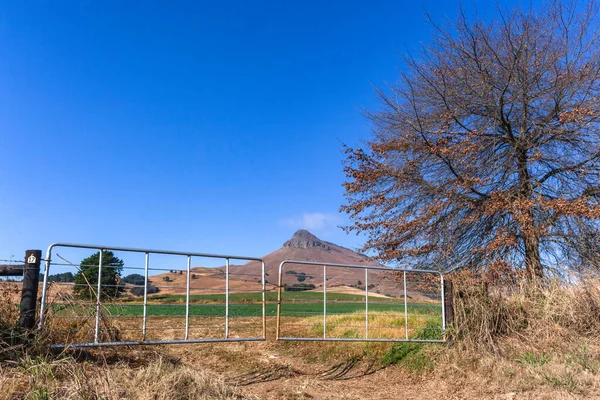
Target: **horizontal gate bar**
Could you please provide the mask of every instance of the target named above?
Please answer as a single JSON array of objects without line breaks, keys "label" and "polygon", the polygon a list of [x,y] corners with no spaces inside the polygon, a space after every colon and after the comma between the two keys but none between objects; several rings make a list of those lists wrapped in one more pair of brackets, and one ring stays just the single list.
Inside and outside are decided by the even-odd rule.
[{"label": "horizontal gate bar", "polygon": [[112,342],[87,343],[79,344],[66,344],[68,345],[60,344],[52,345],[51,348],[83,348],[96,347],[119,346],[144,345],[182,344],[205,343],[230,342],[251,341],[264,341],[264,338],[236,338],[222,339],[203,339],[181,340],[165,340],[143,341],[134,341]]},{"label": "horizontal gate bar", "polygon": [[434,270],[407,269],[399,269],[387,267],[371,266],[362,265],[354,264],[344,264],[334,263],[318,262],[295,260],[284,260],[280,265],[280,267],[286,264],[293,264],[310,265],[321,266],[325,265],[328,267],[338,267],[360,269],[377,270],[381,270],[391,272],[405,272],[426,273],[437,274],[443,276],[441,272]]},{"label": "horizontal gate bar", "polygon": [[[262,261],[262,259],[257,257],[226,255],[206,253],[179,251],[175,251],[155,249],[150,249],[114,246],[94,245],[84,244],[62,243],[55,243],[49,246],[47,254],[49,254],[54,247],[64,247],[88,249],[94,249],[109,250],[129,252],[149,253],[171,255],[177,255],[198,257],[219,258],[227,258],[239,260]],[[49,261],[47,259],[43,261]]]},{"label": "horizontal gate bar", "polygon": [[434,339],[430,340],[412,339],[386,339],[370,338],[366,340],[358,338],[320,338],[307,338],[285,337],[280,337],[279,340],[282,341],[340,341],[355,342],[359,341],[366,342],[404,342],[427,343],[445,343],[445,340],[438,340]]}]

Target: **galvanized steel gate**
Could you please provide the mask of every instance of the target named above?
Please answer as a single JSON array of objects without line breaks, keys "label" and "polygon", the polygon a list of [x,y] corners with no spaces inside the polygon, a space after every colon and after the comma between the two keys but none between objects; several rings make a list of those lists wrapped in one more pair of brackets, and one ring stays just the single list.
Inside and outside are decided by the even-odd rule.
[{"label": "galvanized steel gate", "polygon": [[[293,260],[284,260],[279,267],[279,277],[276,339],[284,341],[349,341],[372,342],[427,342],[436,343],[445,342],[445,299],[443,274],[429,270],[407,270],[351,264],[340,264]],[[287,276],[301,278],[301,282],[308,282],[308,277],[314,283],[289,285],[283,281]],[[314,291],[319,290],[320,299],[315,296],[295,296],[297,289]],[[383,294],[376,288],[386,289],[390,293]],[[357,272],[344,275],[343,269]],[[282,328],[294,327],[286,330],[287,335],[282,334]],[[292,271],[289,267],[294,265],[301,267]],[[410,286],[414,296],[407,294]],[[290,323],[282,323],[286,316]],[[412,277],[412,281],[407,281],[407,276]],[[307,273],[299,269],[310,269]],[[286,305],[292,309],[286,311]],[[333,269],[337,272],[328,274]],[[301,337],[298,332],[305,333]],[[392,294],[394,289],[399,290]]]},{"label": "galvanized steel gate", "polygon": [[[444,278],[441,273],[427,270],[403,270],[361,265],[288,260],[282,262],[279,267],[277,291],[277,304],[267,304],[265,262],[260,258],[242,256],[64,243],[50,245],[46,254],[39,327],[47,331],[57,347],[83,347],[217,342],[264,341],[267,336],[267,314],[276,316],[275,339],[283,341],[295,340],[393,342],[401,341],[428,342],[444,342],[446,325],[444,310]],[[121,268],[102,261],[109,251],[138,257],[139,263],[125,263],[128,271],[143,271],[143,284],[104,283],[103,270]],[[93,265],[75,264],[59,253],[54,254],[64,262],[53,260],[53,252],[57,249],[79,251],[88,256],[90,251],[98,253],[98,263]],[[50,274],[65,270],[77,272],[87,280],[83,283],[50,282]],[[195,268],[192,261],[196,258],[224,261],[224,266],[217,268]],[[255,274],[230,265],[231,260],[256,262]],[[135,290],[136,295],[106,296],[107,291]],[[80,286],[93,295],[84,299],[74,296]],[[184,268],[172,268],[177,259],[186,263]],[[95,277],[93,285],[86,279],[91,270]],[[163,282],[158,285],[154,280],[161,275]],[[163,274],[149,275],[152,270]],[[159,257],[171,257],[167,262]],[[150,290],[159,292],[151,296]],[[150,326],[149,321],[159,323]],[[86,267],[88,272],[80,274]]]},{"label": "galvanized steel gate", "polygon": [[[52,335],[57,347],[88,347],[121,345],[191,343],[241,341],[262,341],[266,339],[265,265],[262,259],[253,257],[108,246],[61,243],[49,245],[45,259],[45,267],[39,325],[39,329],[45,329]],[[107,290],[122,291],[127,287],[123,284],[103,284],[103,269],[118,268],[102,262],[107,251],[141,255],[144,259],[143,265],[127,266],[128,270],[143,270],[143,300],[116,303],[116,298],[108,299],[102,298]],[[202,297],[209,299],[203,303],[191,302],[191,280],[195,278],[201,283],[203,276],[197,277],[192,268],[192,258],[221,259],[226,263],[223,269],[213,269],[223,281],[225,287],[201,289]],[[253,317],[235,315],[244,321],[238,326],[231,326],[230,280],[233,275],[238,281],[243,278],[255,286],[260,294],[252,310]],[[160,271],[165,274],[164,281],[173,282],[169,275],[185,277],[185,287],[163,284],[154,286],[160,290],[185,291],[185,313],[181,303],[152,302],[148,292],[150,271]],[[79,271],[83,268],[97,268],[97,278],[93,285],[86,283],[49,282],[49,275],[62,268]],[[53,250],[58,249],[80,249],[97,252],[99,259],[98,265],[78,265],[57,254],[66,263],[53,261]],[[230,260],[259,262],[261,267],[259,274],[241,274],[230,271]],[[183,269],[174,268],[169,260],[169,268],[151,266],[151,256],[167,256],[182,257],[187,261]],[[82,300],[72,295],[70,289],[82,286],[94,293],[93,298]],[[231,335],[232,329],[249,329],[259,334],[253,336]],[[149,330],[162,331],[161,336],[154,339],[148,339]],[[161,318],[160,325],[148,327],[148,319]],[[203,325],[190,325],[190,318],[205,320]],[[175,327],[177,320],[183,318],[185,322],[185,327]],[[160,311],[150,314],[149,310],[156,308]],[[224,303],[216,303],[224,295]],[[50,291],[55,292],[49,302]],[[192,307],[196,312],[190,316]],[[191,330],[197,333],[192,338]],[[165,340],[164,335],[172,337]],[[239,288],[235,293],[241,293]],[[52,318],[47,317],[51,312]],[[116,321],[118,326],[112,325]],[[183,334],[176,333],[183,330]]]}]

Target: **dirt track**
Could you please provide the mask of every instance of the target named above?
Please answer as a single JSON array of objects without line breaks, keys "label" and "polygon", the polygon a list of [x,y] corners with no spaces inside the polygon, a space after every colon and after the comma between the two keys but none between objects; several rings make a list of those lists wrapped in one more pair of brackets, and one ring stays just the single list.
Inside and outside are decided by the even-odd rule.
[{"label": "dirt track", "polygon": [[[405,368],[395,366],[382,368],[379,363],[360,357],[353,357],[364,344],[339,345],[328,343],[286,343],[258,342],[170,347],[162,349],[188,363],[209,369],[225,377],[228,383],[237,386],[239,393],[250,398],[267,399],[428,399],[434,400],[451,399],[553,399],[600,398],[600,394],[593,390],[579,394],[545,386],[529,391],[522,387],[519,374],[515,375],[512,382],[504,376],[493,376],[483,377],[475,373],[466,374],[452,364],[438,367],[434,372],[410,373]],[[311,358],[310,354],[319,353],[332,353],[331,359],[325,362]]]}]

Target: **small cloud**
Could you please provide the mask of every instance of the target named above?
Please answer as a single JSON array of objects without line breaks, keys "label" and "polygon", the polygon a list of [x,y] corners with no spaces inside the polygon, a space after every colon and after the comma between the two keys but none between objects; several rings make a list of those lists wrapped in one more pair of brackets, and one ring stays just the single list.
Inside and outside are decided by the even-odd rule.
[{"label": "small cloud", "polygon": [[288,218],[281,221],[281,224],[287,226],[298,229],[317,230],[322,230],[336,227],[343,222],[340,215],[327,213],[313,212],[315,213],[305,213],[300,217]]}]

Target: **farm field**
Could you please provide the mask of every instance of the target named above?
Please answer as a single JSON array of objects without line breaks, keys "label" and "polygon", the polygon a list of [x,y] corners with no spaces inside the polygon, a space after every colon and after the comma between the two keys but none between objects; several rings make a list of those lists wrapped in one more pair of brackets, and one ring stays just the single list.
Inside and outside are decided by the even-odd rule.
[{"label": "farm field", "polygon": [[[283,292],[282,297],[282,303],[281,310],[282,316],[299,316],[323,313],[323,294],[315,292]],[[162,296],[148,297],[147,316],[186,316],[186,297],[181,295],[174,295]],[[229,316],[262,316],[261,292],[250,292],[248,293],[234,293],[229,296]],[[220,294],[190,295],[190,315],[197,316],[225,316],[225,294]],[[335,293],[327,293],[327,314],[332,315],[365,312],[365,300],[363,296]],[[369,296],[369,314],[374,315],[379,312],[404,314],[404,300],[400,298],[382,298]],[[103,303],[103,309],[109,315],[143,316],[143,304],[138,300],[128,302],[114,303]],[[54,303],[53,307],[56,313],[78,313],[78,315],[88,315],[95,312],[95,302],[84,304],[79,303],[73,304]],[[441,304],[426,304],[408,302],[407,306],[409,314],[428,315],[440,315],[441,309]],[[277,311],[277,294],[269,291],[266,295],[266,316],[275,316]]]},{"label": "farm field", "polygon": [[[369,297],[369,333],[366,329],[365,296],[337,293],[328,293],[326,326],[323,325],[323,292],[282,292],[280,333],[282,337],[296,337],[319,338],[325,334],[331,338],[363,338],[367,336],[376,339],[387,339],[413,337],[420,334],[423,328],[429,329],[430,339],[442,339],[441,304],[407,303],[408,317],[404,313],[404,298]],[[173,295],[159,295],[148,298],[146,340],[181,340],[185,338],[186,315],[185,296]],[[85,343],[93,341],[96,307],[93,301],[82,302],[76,301],[69,303],[52,303],[53,335],[57,343]],[[137,299],[125,302],[123,298],[120,303],[103,303],[101,309],[101,341],[145,340],[141,330],[145,306]],[[225,337],[225,295],[221,294],[190,295],[189,318],[189,339],[221,339]],[[231,293],[229,308],[229,338],[262,338],[262,294],[258,292]],[[277,306],[276,302],[277,294],[269,291],[266,295],[267,338],[273,339],[275,334]]]}]

